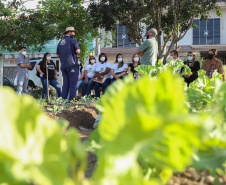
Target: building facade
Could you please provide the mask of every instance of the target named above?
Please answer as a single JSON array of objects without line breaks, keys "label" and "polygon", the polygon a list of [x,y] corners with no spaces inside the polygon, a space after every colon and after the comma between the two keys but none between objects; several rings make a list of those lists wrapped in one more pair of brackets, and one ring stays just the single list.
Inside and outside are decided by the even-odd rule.
[{"label": "building facade", "polygon": [[[199,27],[190,28],[184,37],[178,43],[180,48],[178,51],[180,56],[185,56],[187,52],[192,51],[199,53],[202,51],[206,51],[213,48],[217,49],[219,51],[226,51],[226,34],[224,34],[226,31],[226,6],[225,1],[216,2],[220,8],[223,15],[220,17],[216,15],[216,10],[211,10],[209,13],[209,21],[203,21],[198,18],[195,19],[194,22]],[[118,24],[116,24],[116,38],[112,38],[111,34],[105,32],[103,28],[101,31],[103,35],[107,35],[115,41],[115,43],[103,48],[103,44],[101,44],[101,51],[107,54],[111,63],[114,63],[115,57],[118,53],[122,53],[125,61],[129,63],[134,53],[136,53],[138,46],[135,42],[129,42],[128,34],[128,30],[125,26],[121,26]],[[168,43],[168,47],[169,45],[171,43]]]}]

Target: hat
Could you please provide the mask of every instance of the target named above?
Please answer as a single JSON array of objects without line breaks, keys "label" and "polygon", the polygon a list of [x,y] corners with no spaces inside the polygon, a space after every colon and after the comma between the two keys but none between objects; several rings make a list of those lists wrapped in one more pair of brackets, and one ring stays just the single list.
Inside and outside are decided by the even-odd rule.
[{"label": "hat", "polygon": [[73,28],[75,27],[67,27],[65,32],[62,33],[65,34],[70,31],[75,32],[75,34],[78,34],[78,31]]}]

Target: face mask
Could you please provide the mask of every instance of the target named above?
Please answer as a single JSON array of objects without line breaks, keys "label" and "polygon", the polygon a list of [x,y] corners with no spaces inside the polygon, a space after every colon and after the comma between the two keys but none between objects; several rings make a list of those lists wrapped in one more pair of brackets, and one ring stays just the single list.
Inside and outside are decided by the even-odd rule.
[{"label": "face mask", "polygon": [[75,38],[75,35],[70,35],[71,38]]},{"label": "face mask", "polygon": [[105,61],[105,57],[101,57],[100,59],[101,61]]},{"label": "face mask", "polygon": [[188,61],[190,61],[194,58],[190,56],[189,56],[187,57]]},{"label": "face mask", "polygon": [[121,57],[119,57],[118,60],[118,62],[122,62],[123,58]]},{"label": "face mask", "polygon": [[22,51],[22,54],[25,55],[26,55],[26,51]]},{"label": "face mask", "polygon": [[139,60],[139,57],[135,57],[134,60],[136,62],[140,61]]},{"label": "face mask", "polygon": [[149,39],[149,34],[148,35],[147,33],[146,38]]},{"label": "face mask", "polygon": [[171,57],[170,55],[169,60],[173,60],[174,59],[172,55]]},{"label": "face mask", "polygon": [[213,54],[209,54],[208,57],[209,59],[213,59],[214,55]]},{"label": "face mask", "polygon": [[79,60],[78,62],[79,66],[81,63]]},{"label": "face mask", "polygon": [[45,59],[50,60],[51,60],[51,57],[49,56]]},{"label": "face mask", "polygon": [[95,59],[91,59],[91,63],[95,63]]}]

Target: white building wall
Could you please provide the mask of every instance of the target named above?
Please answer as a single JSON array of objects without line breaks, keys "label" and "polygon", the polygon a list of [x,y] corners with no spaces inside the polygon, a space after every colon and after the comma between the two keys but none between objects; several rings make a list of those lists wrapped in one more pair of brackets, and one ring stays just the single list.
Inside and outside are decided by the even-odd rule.
[{"label": "white building wall", "polygon": [[[226,43],[226,34],[224,34],[226,31],[226,4],[224,2],[221,2],[217,4],[221,7],[221,11],[223,14],[221,17],[217,16],[216,11],[217,10],[211,10],[209,13],[209,18],[220,18],[221,22],[221,45],[225,45]],[[190,28],[187,33],[184,37],[184,38],[180,40],[178,44],[181,45],[193,45],[193,28]]]},{"label": "white building wall", "polygon": [[192,45],[193,43],[192,44],[193,40],[193,28],[190,28],[187,32],[185,36],[184,35],[183,39],[182,39],[177,43],[180,45]]}]

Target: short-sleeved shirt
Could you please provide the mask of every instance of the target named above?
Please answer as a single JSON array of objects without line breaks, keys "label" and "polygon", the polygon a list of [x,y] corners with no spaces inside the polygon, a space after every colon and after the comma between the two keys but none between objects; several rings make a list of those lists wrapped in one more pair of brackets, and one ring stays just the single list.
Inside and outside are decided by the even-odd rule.
[{"label": "short-sleeved shirt", "polygon": [[145,52],[144,53],[141,58],[141,64],[146,65],[150,65],[154,66],[157,60],[158,48],[158,44],[155,38],[156,37],[152,37],[152,38],[145,40],[144,43],[137,49],[141,52]]},{"label": "short-sleeved shirt", "polygon": [[[103,63],[98,63],[96,67],[96,71],[100,73],[104,72],[106,69],[106,68],[110,68],[111,70],[111,64],[108,62],[104,62],[106,63],[101,64]],[[108,74],[107,73],[107,78],[111,78],[110,70]]]},{"label": "short-sleeved shirt", "polygon": [[[48,80],[54,80],[55,78],[55,73],[56,67],[54,62],[52,61],[51,60],[49,64],[47,61],[48,75]],[[47,79],[47,73],[45,65],[43,61],[42,61],[37,65],[40,65],[40,68],[43,73],[44,73],[43,78]]]},{"label": "short-sleeved shirt", "polygon": [[22,68],[18,66],[21,64],[30,64],[29,60],[25,55],[25,57],[20,54],[17,58],[17,74],[18,78],[28,78],[28,69],[26,68]]},{"label": "short-sleeved shirt", "polygon": [[65,36],[58,44],[57,49],[57,53],[60,57],[61,63],[61,68],[68,67],[73,67],[78,65],[77,58],[76,50],[81,48],[77,44],[76,40],[68,36]]},{"label": "short-sleeved shirt", "polygon": [[92,64],[94,65],[88,64],[87,64],[85,68],[85,71],[87,71],[87,77],[89,78],[93,78],[93,77],[95,74],[97,64]]},{"label": "short-sleeved shirt", "polygon": [[125,62],[122,67],[118,67],[118,65],[120,64],[116,63],[112,65],[111,69],[114,69],[114,73],[118,73],[123,72],[126,67],[128,70],[128,66]]}]

